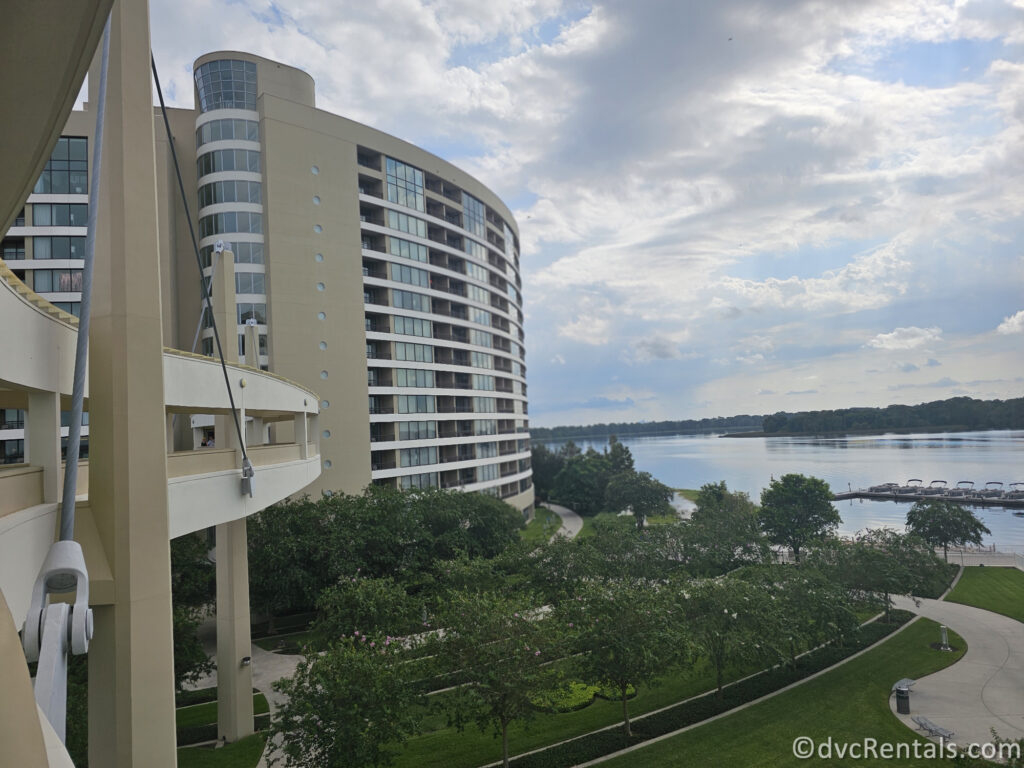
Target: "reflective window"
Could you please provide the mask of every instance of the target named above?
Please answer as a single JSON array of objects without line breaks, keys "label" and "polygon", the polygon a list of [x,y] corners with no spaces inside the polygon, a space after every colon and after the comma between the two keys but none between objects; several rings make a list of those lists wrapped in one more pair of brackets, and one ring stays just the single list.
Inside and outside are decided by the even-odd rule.
[{"label": "reflective window", "polygon": [[425,263],[428,263],[428,250],[426,246],[409,241],[393,237],[390,237],[390,254],[402,257]]},{"label": "reflective window", "polygon": [[438,476],[436,472],[434,473],[427,473],[399,476],[400,487],[405,490],[412,489],[425,489],[437,487],[438,483]]},{"label": "reflective window", "polygon": [[399,454],[399,462],[401,467],[428,465],[437,463],[437,448],[433,446],[416,448],[400,449]]},{"label": "reflective window", "polygon": [[488,258],[486,247],[479,243],[468,238],[464,238],[463,248],[466,253],[481,261],[486,262]]},{"label": "reflective window", "polygon": [[32,192],[38,194],[88,194],[88,173],[87,138],[60,137]]},{"label": "reflective window", "polygon": [[[264,244],[257,242],[234,242],[225,244],[225,248],[233,252],[235,263],[264,264]],[[204,268],[211,267],[214,245],[207,245],[200,249],[201,260]]]},{"label": "reflective window", "polygon": [[477,413],[491,413],[496,412],[496,398],[490,397],[473,397],[473,410]]},{"label": "reflective window", "polygon": [[224,233],[262,233],[262,214],[249,212],[225,212],[201,217],[199,221],[199,230],[200,238]]},{"label": "reflective window", "polygon": [[428,288],[430,283],[429,273],[423,270],[402,265],[391,264],[391,280]]},{"label": "reflective window", "polygon": [[255,63],[235,60],[218,60],[205,63],[196,69],[194,75],[199,95],[201,113],[215,109],[232,108],[255,110],[257,91],[257,68]]},{"label": "reflective window", "polygon": [[474,434],[478,436],[487,435],[497,435],[497,421],[492,419],[486,420],[474,420]]},{"label": "reflective window", "polygon": [[475,279],[481,282],[488,283],[489,281],[489,272],[486,268],[471,262],[465,262],[465,271],[466,275]]},{"label": "reflective window", "polygon": [[473,322],[479,324],[489,326],[491,325],[491,312],[474,307],[469,307],[468,312],[468,319]]},{"label": "reflective window", "polygon": [[243,294],[265,294],[265,276],[263,273],[251,272],[235,272],[236,293]]},{"label": "reflective window", "polygon": [[490,292],[486,289],[480,287],[474,284],[466,283],[466,297],[479,303],[490,304]]},{"label": "reflective window", "polygon": [[260,153],[254,150],[232,149],[210,151],[200,156],[197,160],[197,172],[199,177],[215,172],[228,171],[245,171],[257,173],[261,171]]},{"label": "reflective window", "polygon": [[476,374],[472,374],[472,388],[476,390],[491,391],[495,390],[495,377],[492,375]]},{"label": "reflective window", "polygon": [[20,238],[18,239],[4,239],[2,242],[2,249],[0,249],[0,256],[5,260],[17,260],[25,258],[25,240]]},{"label": "reflective window", "polygon": [[392,305],[397,308],[407,309],[416,311],[431,312],[431,301],[429,297],[422,294],[399,290],[392,290]]},{"label": "reflective window", "polygon": [[53,301],[53,305],[62,310],[76,317],[80,317],[80,312],[81,302],[67,302]]},{"label": "reflective window", "polygon": [[423,319],[400,316],[394,316],[394,333],[399,334],[427,337],[432,337],[431,321]]},{"label": "reflective window", "polygon": [[477,458],[494,458],[498,456],[498,446],[496,442],[478,443],[477,450]]},{"label": "reflective window", "polygon": [[395,342],[395,359],[399,361],[429,362],[433,362],[433,348],[428,345],[404,342]]},{"label": "reflective window", "polygon": [[266,303],[260,303],[238,302],[237,305],[237,321],[239,325],[245,325],[249,319],[255,319],[258,325],[266,325]]},{"label": "reflective window", "polygon": [[435,400],[434,396],[420,395],[398,395],[398,413],[431,413],[435,412]]},{"label": "reflective window", "polygon": [[464,214],[464,228],[477,236],[486,237],[485,216],[485,209],[483,203],[464,192],[462,193]]},{"label": "reflective window", "polygon": [[404,369],[400,368],[395,370],[395,385],[399,387],[420,387],[422,388],[434,386],[434,372],[429,370],[409,369]]},{"label": "reflective window", "polygon": [[84,259],[85,253],[85,237],[49,236],[33,237],[33,258],[42,260],[49,259]]},{"label": "reflective window", "polygon": [[471,365],[474,367],[488,369],[493,369],[494,365],[493,358],[491,354],[473,351],[470,354]]},{"label": "reflective window", "polygon": [[499,464],[490,464],[478,467],[477,468],[477,482],[489,481],[498,479],[499,475]]},{"label": "reflective window", "polygon": [[425,211],[424,188],[424,180],[423,171],[389,157],[386,162],[387,198],[391,202],[420,211]]},{"label": "reflective window", "polygon": [[491,333],[477,330],[475,329],[469,329],[469,343],[479,346],[489,347],[493,347],[493,338]]},{"label": "reflective window", "polygon": [[42,269],[33,271],[33,290],[38,293],[59,292],[82,292],[82,269],[76,269],[52,270]]},{"label": "reflective window", "polygon": [[212,120],[196,129],[196,144],[197,148],[208,142],[222,140],[244,140],[259,141],[259,124],[255,121],[239,119]]},{"label": "reflective window", "polygon": [[424,220],[402,213],[391,210],[387,210],[387,227],[394,229],[423,238],[427,237],[427,226]]},{"label": "reflective window", "polygon": [[32,206],[32,222],[34,226],[75,226],[82,227],[87,226],[88,210],[88,204],[43,204],[37,203]]},{"label": "reflective window", "polygon": [[15,439],[13,440],[6,440],[0,441],[0,464],[15,464],[24,462],[24,439]]},{"label": "reflective window", "polygon": [[409,422],[398,422],[399,436],[399,440],[407,440],[432,439],[436,437],[436,422],[432,421],[409,421]]},{"label": "reflective window", "polygon": [[236,202],[261,203],[261,183],[250,181],[232,181],[215,182],[201,186],[198,194],[200,207],[221,203]]}]

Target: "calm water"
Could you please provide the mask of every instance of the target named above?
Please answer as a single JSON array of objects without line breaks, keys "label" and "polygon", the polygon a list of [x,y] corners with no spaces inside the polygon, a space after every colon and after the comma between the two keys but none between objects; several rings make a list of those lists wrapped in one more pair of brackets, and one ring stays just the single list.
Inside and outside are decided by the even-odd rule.
[{"label": "calm water", "polygon": [[[721,438],[717,436],[687,436],[628,438],[621,441],[631,450],[638,470],[648,471],[665,484],[679,488],[699,488],[703,483],[725,480],[730,489],[747,492],[756,501],[771,479],[792,472],[823,478],[836,493],[888,482],[906,483],[909,478],[921,478],[926,486],[932,480],[943,479],[952,487],[960,480],[973,480],[977,489],[989,481],[1024,482],[1024,431],[973,432],[821,438],[793,437],[761,438]],[[865,528],[889,527],[902,528],[910,504],[853,500],[835,503],[843,519],[840,534],[852,534]],[[1016,517],[1003,508],[977,508],[975,512],[993,532],[987,543],[995,543],[1004,548],[1024,551],[1024,517]],[[603,450],[604,442],[578,440],[577,445]]]}]

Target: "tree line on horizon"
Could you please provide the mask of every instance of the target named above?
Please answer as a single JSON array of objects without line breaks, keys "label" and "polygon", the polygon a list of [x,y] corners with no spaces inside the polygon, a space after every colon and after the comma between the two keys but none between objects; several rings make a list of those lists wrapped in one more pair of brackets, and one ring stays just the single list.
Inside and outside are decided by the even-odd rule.
[{"label": "tree line on horizon", "polygon": [[667,435],[691,432],[738,431],[762,431],[766,434],[782,434],[947,428],[953,430],[1024,429],[1024,398],[1001,400],[982,400],[962,396],[914,405],[895,404],[884,407],[860,407],[793,412],[780,411],[770,415],[742,415],[691,420],[620,423],[604,423],[582,426],[530,427],[531,438],[535,441],[639,435]]}]

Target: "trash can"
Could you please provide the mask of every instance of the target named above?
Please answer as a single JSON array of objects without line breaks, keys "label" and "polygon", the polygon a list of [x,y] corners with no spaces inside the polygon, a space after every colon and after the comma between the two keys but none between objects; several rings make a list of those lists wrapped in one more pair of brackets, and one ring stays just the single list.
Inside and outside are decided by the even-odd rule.
[{"label": "trash can", "polygon": [[908,687],[898,687],[895,692],[896,698],[896,708],[898,714],[906,715],[910,715],[910,692]]}]

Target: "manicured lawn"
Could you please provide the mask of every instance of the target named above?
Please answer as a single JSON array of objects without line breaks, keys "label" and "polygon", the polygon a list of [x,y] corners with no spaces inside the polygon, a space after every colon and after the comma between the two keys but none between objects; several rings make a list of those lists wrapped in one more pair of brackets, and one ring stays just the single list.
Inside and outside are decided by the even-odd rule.
[{"label": "manicured lawn", "polygon": [[255,734],[217,749],[209,747],[184,747],[177,750],[179,768],[254,768],[258,763],[263,753],[266,740],[266,734]]},{"label": "manicured lawn", "polygon": [[[183,728],[204,725],[217,722],[217,701],[204,703],[176,709],[176,727]],[[254,715],[264,714],[270,710],[265,695],[258,693],[253,696]]]},{"label": "manicured lawn", "polygon": [[892,683],[903,677],[919,678],[943,668],[959,659],[966,649],[963,639],[956,635],[957,653],[944,653],[930,648],[939,626],[930,620],[920,619],[878,647],[824,675],[762,703],[602,764],[622,768],[642,765],[646,768],[665,768],[687,765],[762,767],[898,765],[903,766],[936,766],[939,761],[917,760],[866,761],[862,760],[799,760],[793,754],[793,740],[805,735],[820,744],[830,737],[833,744],[861,742],[868,737],[880,743],[925,742],[890,713],[888,701]]},{"label": "manicured lawn", "polygon": [[[501,759],[501,743],[489,732],[481,733],[477,727],[469,726],[460,734],[453,728],[446,727],[444,715],[435,711],[427,717],[423,725],[425,733],[408,741],[394,764],[402,768],[416,768],[434,766],[445,768],[471,768]],[[597,699],[590,706],[574,712],[555,714],[539,714],[526,726],[520,723],[510,727],[510,754],[517,754],[589,732],[621,721],[621,702]],[[636,697],[629,702],[631,717],[666,706],[714,688],[714,673],[701,668],[667,679],[662,685],[652,688],[640,686]],[[727,680],[734,680],[756,671],[756,666],[727,675]],[[430,698],[439,704],[443,693]]]},{"label": "manicured lawn", "polygon": [[539,506],[535,512],[535,517],[520,533],[522,540],[531,544],[541,544],[549,540],[562,526],[561,518],[553,512]]},{"label": "manicured lawn", "polygon": [[954,590],[945,598],[949,601],[960,603],[999,613],[1024,623],[1024,572],[1014,568],[987,567],[972,566],[964,569],[964,573]]},{"label": "manicured lawn", "polygon": [[588,538],[596,534],[593,525],[593,517],[582,517],[583,523],[582,527],[576,538]]},{"label": "manicured lawn", "polygon": [[282,652],[292,654],[300,654],[304,645],[312,640],[314,633],[310,630],[283,634],[279,634],[252,640],[253,644],[265,650],[273,652]]},{"label": "manicured lawn", "polygon": [[695,503],[699,492],[698,490],[688,489],[674,489],[679,495],[688,500]]}]

